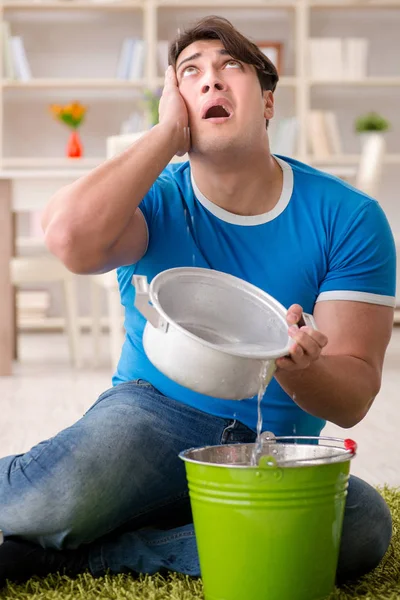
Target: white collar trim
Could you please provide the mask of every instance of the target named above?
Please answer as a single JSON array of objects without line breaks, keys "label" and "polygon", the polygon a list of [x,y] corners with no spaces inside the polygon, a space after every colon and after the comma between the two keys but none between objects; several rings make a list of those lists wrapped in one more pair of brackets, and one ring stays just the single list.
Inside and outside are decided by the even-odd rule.
[{"label": "white collar trim", "polygon": [[218,218],[230,224],[246,226],[251,226],[264,224],[278,217],[286,208],[291,198],[293,190],[293,171],[291,166],[280,158],[273,156],[281,167],[283,174],[283,183],[281,195],[276,205],[272,210],[262,214],[250,216],[243,216],[232,213],[218,206],[204,196],[195,183],[192,171],[191,174],[191,181],[196,198],[204,207]]}]

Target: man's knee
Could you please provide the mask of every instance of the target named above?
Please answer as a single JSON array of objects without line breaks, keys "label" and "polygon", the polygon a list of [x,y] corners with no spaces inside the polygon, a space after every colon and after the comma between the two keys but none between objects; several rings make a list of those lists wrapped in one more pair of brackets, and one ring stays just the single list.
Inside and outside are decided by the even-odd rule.
[{"label": "man's knee", "polygon": [[357,578],[370,571],[378,565],[388,549],[392,534],[392,520],[390,510],[381,495],[370,485],[356,477],[351,477],[345,512],[337,573],[338,582]]}]

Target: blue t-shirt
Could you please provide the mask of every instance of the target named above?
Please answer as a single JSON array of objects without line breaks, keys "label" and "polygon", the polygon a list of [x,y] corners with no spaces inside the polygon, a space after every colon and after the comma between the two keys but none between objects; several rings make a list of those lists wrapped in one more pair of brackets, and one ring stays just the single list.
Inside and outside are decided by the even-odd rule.
[{"label": "blue t-shirt", "polygon": [[[196,266],[226,272],[254,284],[274,297],[287,308],[294,303],[300,304],[305,312],[312,313],[316,302],[327,300],[354,300],[391,306],[395,305],[395,249],[393,237],[385,215],[377,202],[344,182],[292,159],[276,157],[283,171],[283,189],[277,205],[268,213],[254,216],[239,216],[226,211],[209,201],[198,189],[193,179],[189,162],[167,166],[140,204],[149,229],[149,243],[145,255],[137,264],[119,268],[117,273],[125,316],[126,337],[118,367],[113,379],[114,384],[141,378],[150,382],[166,396],[216,416],[239,420],[255,431],[257,418],[256,398],[238,401],[213,398],[196,393],[173,382],[156,369],[147,358],[142,345],[142,338],[145,320],[134,306],[135,291],[131,281],[133,273],[146,275],[150,281],[160,272],[173,267]],[[326,422],[303,411],[273,378],[262,403],[263,415],[263,430],[271,430],[277,435],[318,435]]]}]

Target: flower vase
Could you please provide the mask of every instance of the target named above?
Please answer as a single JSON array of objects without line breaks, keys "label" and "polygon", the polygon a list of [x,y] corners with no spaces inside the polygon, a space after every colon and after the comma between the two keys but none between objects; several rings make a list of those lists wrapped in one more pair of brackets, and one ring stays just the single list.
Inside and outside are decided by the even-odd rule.
[{"label": "flower vase", "polygon": [[77,130],[72,130],[67,145],[66,151],[68,158],[78,158],[82,157],[83,153],[83,146],[79,134]]}]

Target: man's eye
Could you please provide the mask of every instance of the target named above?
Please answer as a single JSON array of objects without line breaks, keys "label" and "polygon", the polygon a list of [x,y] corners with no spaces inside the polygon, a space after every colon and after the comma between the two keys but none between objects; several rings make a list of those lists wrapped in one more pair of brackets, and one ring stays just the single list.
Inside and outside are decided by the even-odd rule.
[{"label": "man's eye", "polygon": [[226,68],[240,68],[242,64],[235,60],[229,60],[225,65]]},{"label": "man's eye", "polygon": [[182,77],[184,77],[192,75],[197,71],[197,68],[193,66],[189,66],[185,68],[184,68],[182,72]]}]

